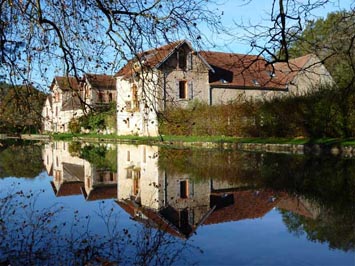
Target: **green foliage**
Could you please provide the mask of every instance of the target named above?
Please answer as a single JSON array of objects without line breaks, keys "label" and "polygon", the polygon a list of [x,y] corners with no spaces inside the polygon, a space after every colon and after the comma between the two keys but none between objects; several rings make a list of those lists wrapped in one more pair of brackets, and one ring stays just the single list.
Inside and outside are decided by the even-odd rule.
[{"label": "green foliage", "polygon": [[80,133],[80,124],[78,119],[74,118],[73,117],[69,123],[69,128],[70,132],[75,133]]},{"label": "green foliage", "polygon": [[290,52],[291,56],[298,57],[310,53],[316,54],[323,60],[326,67],[340,88],[346,87],[353,82],[354,70],[351,66],[353,64],[351,56],[354,56],[353,51],[354,47],[351,38],[355,31],[354,14],[350,11],[342,11],[338,12],[329,13],[327,17],[309,21],[304,30],[294,43],[291,45]]},{"label": "green foliage", "polygon": [[[338,138],[355,136],[355,113],[353,109],[348,110],[344,113],[342,106],[345,102],[340,100],[342,93],[337,87],[329,88],[323,87],[304,96],[288,97],[277,99],[261,104],[258,110],[258,116],[261,117],[257,136],[268,137],[299,137],[318,138],[331,137]],[[355,89],[346,100],[355,107]]]},{"label": "green foliage", "polygon": [[92,164],[95,165],[96,168],[101,169],[109,170],[113,172],[117,172],[117,151],[114,149],[110,149],[105,145],[86,145],[80,149],[79,156],[80,157],[88,161]]},{"label": "green foliage", "polygon": [[0,86],[0,132],[11,133],[37,133],[42,128],[42,120],[41,113],[46,96],[44,93],[37,90],[31,86],[14,86],[2,83]]},{"label": "green foliage", "polygon": [[115,106],[116,105],[112,104],[105,110],[93,110],[88,114],[79,118],[79,122],[80,126],[91,131],[89,132],[97,132],[102,131],[106,129],[110,129],[114,131],[115,131],[116,127],[116,117]]},{"label": "green foliage", "polygon": [[166,135],[204,136],[248,136],[251,128],[249,125],[254,123],[254,104],[249,102],[238,102],[224,105],[210,106],[204,103],[195,103],[187,108],[170,108],[160,115],[160,119],[159,130],[161,134]]},{"label": "green foliage", "polygon": [[169,109],[160,115],[160,133],[164,135],[207,136],[261,137],[292,138],[299,137],[315,139],[328,137],[337,138],[347,138],[355,136],[355,108],[344,109],[344,106],[355,106],[355,88],[351,89],[345,99],[343,92],[337,87],[326,87],[316,88],[311,92],[306,95],[301,96],[277,98],[270,101],[258,102],[233,103],[224,105],[210,106],[206,104],[197,104],[187,109],[179,108]]},{"label": "green foliage", "polygon": [[43,169],[42,160],[41,146],[37,145],[33,145],[33,141],[32,143],[23,142],[10,143],[4,142],[0,145],[4,147],[0,152],[0,178],[9,176],[20,177],[33,178],[39,175]]},{"label": "green foliage", "polygon": [[312,241],[328,244],[330,248],[340,249],[346,251],[355,251],[354,223],[353,218],[355,183],[355,168],[354,159],[344,159],[332,156],[300,156],[268,153],[264,154],[258,153],[244,153],[232,151],[223,151],[179,149],[160,149],[159,156],[159,168],[164,170],[167,176],[190,176],[194,182],[211,182],[216,185],[225,182],[231,187],[241,189],[252,189],[273,191],[276,197],[286,196],[286,199],[293,199],[297,202],[304,205],[307,210],[313,217],[309,218],[286,211],[281,211],[285,223],[289,231],[297,235],[304,234]]}]

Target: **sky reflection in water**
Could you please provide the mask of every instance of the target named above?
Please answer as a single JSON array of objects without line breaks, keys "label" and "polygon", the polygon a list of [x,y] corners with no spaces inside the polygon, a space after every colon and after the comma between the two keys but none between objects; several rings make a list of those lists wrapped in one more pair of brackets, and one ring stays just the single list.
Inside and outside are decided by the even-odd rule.
[{"label": "sky reflection in water", "polygon": [[[160,265],[164,264],[243,265],[354,265],[354,217],[352,211],[354,204],[354,160],[342,158],[297,156],[278,154],[244,153],[232,151],[168,149],[142,145],[84,145],[77,143],[56,142],[43,145],[29,143],[4,145],[0,151],[0,197],[2,201],[0,225],[0,261],[20,265],[24,263],[45,264],[84,264],[88,262],[94,265],[109,261],[123,265],[138,264]],[[39,225],[27,217],[37,210],[46,223]],[[26,238],[33,230],[38,241],[29,242]],[[21,195],[5,200],[5,195],[13,194],[18,191],[25,191]],[[55,213],[45,212],[49,206],[53,206]],[[48,243],[45,250],[39,243]],[[34,163],[31,168],[25,162]],[[43,165],[36,162],[43,160]],[[32,246],[32,250],[24,247]]]}]

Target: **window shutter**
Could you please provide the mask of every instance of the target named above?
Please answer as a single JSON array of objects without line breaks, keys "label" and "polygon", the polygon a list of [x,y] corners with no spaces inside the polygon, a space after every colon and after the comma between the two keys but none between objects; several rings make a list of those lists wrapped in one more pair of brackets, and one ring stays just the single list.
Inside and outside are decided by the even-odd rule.
[{"label": "window shutter", "polygon": [[193,81],[189,81],[188,86],[189,99],[193,99],[194,94],[193,89]]},{"label": "window shutter", "polygon": [[189,52],[187,58],[187,68],[188,70],[192,70],[193,68],[193,53],[191,52]]},{"label": "window shutter", "polygon": [[176,81],[176,99],[180,99],[180,94],[179,81]]},{"label": "window shutter", "polygon": [[194,182],[191,180],[189,180],[189,198],[192,198],[194,195]]}]

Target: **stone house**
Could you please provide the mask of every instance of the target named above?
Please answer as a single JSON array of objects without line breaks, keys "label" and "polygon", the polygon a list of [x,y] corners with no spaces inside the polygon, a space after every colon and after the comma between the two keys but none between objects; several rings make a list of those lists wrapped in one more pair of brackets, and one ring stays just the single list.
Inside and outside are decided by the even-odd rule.
[{"label": "stone house", "polygon": [[287,63],[280,63],[270,64],[263,58],[259,56],[207,51],[196,52],[188,41],[182,40],[154,49],[139,54],[125,65],[115,76],[117,80],[117,131],[119,135],[128,135],[133,134],[149,136],[158,136],[158,122],[157,113],[173,106],[187,107],[192,101],[199,101],[213,105],[249,99],[256,100],[267,100],[273,97],[279,97],[287,95],[297,95],[306,93],[318,84],[333,83],[330,74],[315,55],[308,55],[291,60]]},{"label": "stone house", "polygon": [[58,76],[54,78],[50,87],[50,93],[47,97],[45,104],[42,110],[43,126],[44,131],[51,132],[68,132],[69,126],[69,122],[74,118],[78,118],[84,114],[83,103],[81,96],[82,92],[79,81],[73,77],[58,77]]},{"label": "stone house", "polygon": [[81,83],[83,89],[85,102],[93,107],[101,106],[115,102],[117,97],[116,82],[114,77],[110,75],[98,74],[85,74]]},{"label": "stone house", "polygon": [[50,89],[50,94],[48,95],[42,110],[43,126],[43,130],[47,132],[68,132],[69,128],[69,122],[72,120],[80,117],[91,108],[101,108],[107,106],[111,103],[116,102],[117,95],[116,92],[116,82],[112,75],[85,74],[82,79],[77,79],[73,77],[60,77],[56,76],[53,80]]}]

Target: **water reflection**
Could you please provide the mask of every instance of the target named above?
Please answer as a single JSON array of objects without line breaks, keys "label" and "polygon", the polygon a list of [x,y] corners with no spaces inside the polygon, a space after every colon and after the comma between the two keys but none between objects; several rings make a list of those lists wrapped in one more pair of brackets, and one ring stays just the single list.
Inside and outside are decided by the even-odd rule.
[{"label": "water reflection", "polygon": [[[355,169],[353,160],[333,157],[312,157],[254,153],[243,153],[228,151],[168,149],[144,145],[87,145],[76,143],[58,142],[44,145],[43,160],[49,174],[53,176],[52,187],[56,196],[74,195],[81,194],[88,200],[116,198],[118,205],[134,219],[149,227],[163,230],[182,239],[188,239],[195,233],[199,226],[249,219],[261,218],[274,209],[279,209],[284,221],[290,232],[298,235],[305,232],[312,241],[328,242],[330,247],[346,250],[354,250],[353,218]],[[335,223],[342,223],[341,227]]]},{"label": "water reflection", "polygon": [[[116,154],[116,146],[111,145],[99,146],[86,145],[78,143],[56,142],[45,144],[42,153],[42,158],[45,165],[48,175],[53,176],[53,180],[51,183],[54,193],[58,197],[76,195],[82,194],[87,201],[117,198],[117,173],[101,162],[106,160],[105,155],[111,153]],[[95,154],[95,151],[100,158],[98,164],[88,161],[92,158],[88,154]]]},{"label": "water reflection", "polygon": [[[30,204],[26,194],[19,194],[13,188],[7,195],[14,195],[13,199],[21,197],[11,205],[8,196],[3,196],[4,188],[0,187],[0,236],[0,248],[6,250],[8,244],[16,241],[13,237],[22,232],[28,236],[29,231],[23,232],[17,228],[30,216],[34,228],[38,220],[51,221],[43,227],[43,232],[39,233],[40,227],[36,227],[38,237],[44,234],[60,239],[73,248],[65,259],[72,261],[77,255],[89,257],[91,261],[100,258],[125,264],[149,264],[162,258],[166,263],[176,255],[181,260],[180,248],[188,248],[188,240],[208,228],[223,231],[224,225],[240,223],[266,217],[272,213],[278,212],[289,233],[298,238],[304,234],[309,241],[323,243],[332,249],[354,252],[355,246],[354,222],[355,168],[354,160],[334,157],[313,157],[278,154],[246,153],[231,151],[170,149],[145,145],[97,145],[81,143],[56,142],[43,144],[41,156],[44,166],[34,168],[38,175],[43,167],[51,178],[50,194],[60,200],[76,201],[73,196],[79,196],[84,201],[95,201],[101,205],[95,211],[97,216],[103,220],[103,225],[91,228],[85,227],[91,215],[80,216],[76,213],[70,223],[66,215],[62,215],[62,209],[53,203],[56,208],[43,210],[33,217],[29,211],[26,215],[16,210],[26,210]],[[32,147],[11,145],[2,147],[1,155],[17,151],[19,155],[12,158],[11,166],[24,164],[26,151],[32,150],[28,163],[38,157],[38,144]],[[112,217],[123,209],[136,225],[143,226],[134,233]],[[75,244],[67,243],[68,238],[60,227],[64,222],[71,228],[77,228]],[[9,163],[6,156],[0,159],[0,170]],[[16,176],[15,167],[7,167],[6,174]],[[168,245],[173,252],[168,257],[164,250]],[[123,255],[122,248],[128,246],[128,254]],[[114,199],[110,201],[101,203],[103,199]],[[137,261],[130,260],[126,258],[136,258]],[[155,250],[159,246],[161,251]],[[85,230],[79,228],[84,226]]]},{"label": "water reflection", "polygon": [[[201,178],[194,177],[188,170],[195,161],[189,161],[190,167],[186,165],[181,171],[177,171],[175,166],[180,163],[177,157],[167,163],[164,158],[158,156],[158,147],[120,145],[118,149],[119,179],[118,202],[121,207],[131,215],[133,219],[143,222],[148,225],[163,229],[172,234],[184,239],[190,238],[199,226],[248,219],[261,218],[274,208],[286,210],[302,216],[314,219],[319,215],[319,207],[317,203],[312,202],[301,196],[291,195],[287,192],[258,187],[253,179],[249,183],[246,177],[242,182],[234,174],[233,179],[227,180],[224,175],[216,176],[212,179],[205,177]],[[234,169],[238,161],[232,162],[230,156],[228,162]],[[215,165],[209,163],[208,167],[211,168]],[[230,173],[229,168],[224,168]],[[252,172],[247,169],[247,173]],[[182,150],[177,152],[181,154]],[[221,167],[220,163],[217,167]]]}]

